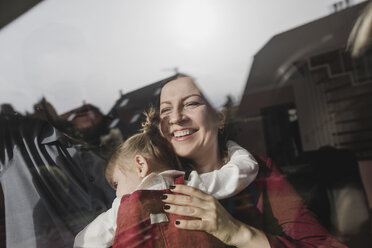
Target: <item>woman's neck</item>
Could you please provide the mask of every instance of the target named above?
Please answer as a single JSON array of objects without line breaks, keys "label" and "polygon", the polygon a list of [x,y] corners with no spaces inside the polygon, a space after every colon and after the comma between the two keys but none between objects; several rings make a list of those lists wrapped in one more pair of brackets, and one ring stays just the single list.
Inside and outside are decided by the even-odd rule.
[{"label": "woman's neck", "polygon": [[214,170],[220,169],[223,165],[223,160],[219,154],[219,151],[217,146],[215,150],[210,153],[202,154],[201,156],[192,159],[193,163],[193,166],[195,169],[199,174],[204,173],[210,172]]}]

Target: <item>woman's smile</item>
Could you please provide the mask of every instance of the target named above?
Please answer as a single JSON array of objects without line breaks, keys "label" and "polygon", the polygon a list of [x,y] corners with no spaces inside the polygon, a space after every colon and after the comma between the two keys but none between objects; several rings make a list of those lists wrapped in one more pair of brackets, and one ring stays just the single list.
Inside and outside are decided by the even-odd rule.
[{"label": "woman's smile", "polygon": [[196,129],[192,129],[186,128],[188,129],[184,129],[176,130],[171,133],[172,139],[172,140],[177,141],[183,141],[187,140],[191,138],[196,134],[198,130]]}]

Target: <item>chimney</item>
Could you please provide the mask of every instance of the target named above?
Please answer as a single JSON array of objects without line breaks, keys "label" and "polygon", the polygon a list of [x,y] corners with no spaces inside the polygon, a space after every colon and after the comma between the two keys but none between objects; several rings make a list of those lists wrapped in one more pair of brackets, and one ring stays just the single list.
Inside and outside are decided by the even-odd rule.
[{"label": "chimney", "polygon": [[342,10],[343,8],[343,3],[345,2],[339,1],[338,4],[339,6],[339,10]]},{"label": "chimney", "polygon": [[334,12],[338,12],[338,3],[335,3],[333,4]]}]

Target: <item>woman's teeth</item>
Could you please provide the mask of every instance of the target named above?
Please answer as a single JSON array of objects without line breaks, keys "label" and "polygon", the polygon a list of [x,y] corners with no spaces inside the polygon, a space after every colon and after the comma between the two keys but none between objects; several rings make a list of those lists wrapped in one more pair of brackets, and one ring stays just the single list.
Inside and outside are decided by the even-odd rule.
[{"label": "woman's teeth", "polygon": [[176,131],[173,133],[174,137],[178,138],[181,137],[186,136],[191,134],[192,132],[191,130],[187,129],[188,130]]}]

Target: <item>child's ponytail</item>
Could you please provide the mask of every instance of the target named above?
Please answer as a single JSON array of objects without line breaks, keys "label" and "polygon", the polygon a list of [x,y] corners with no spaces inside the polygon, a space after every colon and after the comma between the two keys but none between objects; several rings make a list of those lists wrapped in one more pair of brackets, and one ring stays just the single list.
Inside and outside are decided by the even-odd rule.
[{"label": "child's ponytail", "polygon": [[160,162],[162,162],[169,165],[170,164],[176,169],[181,169],[180,163],[177,156],[175,154],[171,145],[162,135],[159,128],[160,122],[160,117],[157,109],[151,106],[143,113],[145,117],[145,121],[142,124],[141,132],[147,148],[146,150],[148,151],[151,157],[153,157]]},{"label": "child's ponytail", "polygon": [[145,120],[145,121],[141,123],[142,128],[140,130],[141,132],[149,134],[150,133],[158,133],[159,131],[158,126],[160,122],[159,114],[158,114],[156,109],[155,108],[151,106],[148,110],[144,112]]}]

